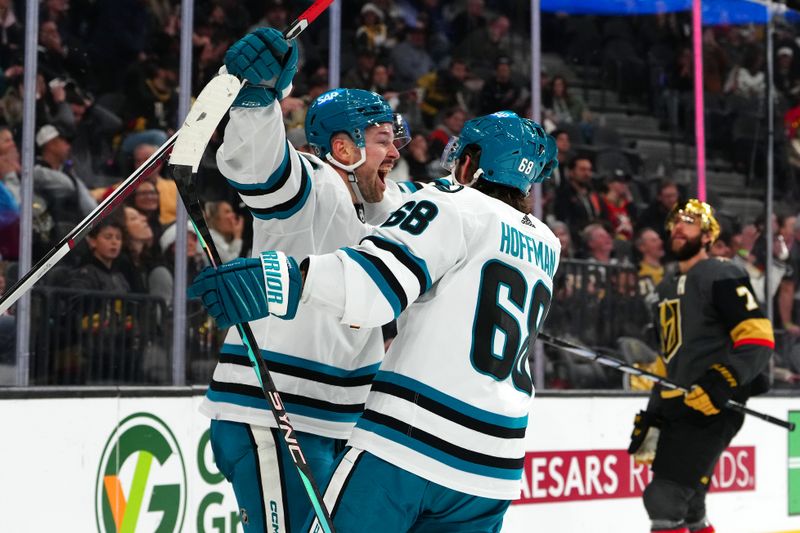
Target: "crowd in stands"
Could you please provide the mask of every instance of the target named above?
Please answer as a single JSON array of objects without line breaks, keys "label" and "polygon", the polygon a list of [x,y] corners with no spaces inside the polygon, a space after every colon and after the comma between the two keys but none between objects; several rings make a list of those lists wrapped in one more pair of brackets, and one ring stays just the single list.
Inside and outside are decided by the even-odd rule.
[{"label": "crowd in stands", "polygon": [[[597,67],[597,85],[658,118],[661,130],[692,144],[694,74],[688,13],[634,17],[599,17],[544,14],[541,47],[573,72],[542,71],[542,121],[558,143],[560,166],[542,190],[543,217],[561,240],[563,267],[556,284],[559,298],[587,302],[582,311],[595,308],[593,317],[571,315],[566,303],[549,323],[585,343],[615,349],[621,335],[653,344],[648,310],[654,287],[672,267],[664,222],[673,205],[690,194],[692,185],[669,175],[674,166],[654,174],[642,161],[633,142],[605,124],[602,106],[592,110],[573,73]],[[178,65],[181,2],[175,0],[42,0],[40,4],[36,112],[33,220],[33,261],[45,254],[175,131],[178,117]],[[437,160],[448,141],[471,116],[507,109],[531,116],[529,3],[494,0],[377,0],[342,2],[341,86],[379,91],[408,120],[413,136],[389,178],[426,182],[445,174]],[[775,305],[776,326],[789,341],[782,345],[776,378],[785,385],[800,381],[800,329],[795,294],[800,276],[800,197],[793,172],[800,164],[800,40],[795,26],[779,23],[774,47],[777,121],[785,127],[776,138],[778,197],[786,199],[774,221],[776,269],[770,287],[764,287],[765,217],[747,219],[722,209],[723,233],[712,254],[741,262],[749,271],[762,305]],[[43,282],[52,286],[163,298],[169,315],[176,253],[188,254],[190,279],[205,264],[190,227],[188,249],[175,251],[177,190],[173,181],[156,168],[108,221],[93,230],[80,252],[71,254]],[[766,91],[763,27],[706,27],[703,52],[709,151],[748,175],[748,183],[762,182],[765,135],[761,129]],[[0,290],[17,276],[20,186],[19,145],[22,127],[24,1],[0,0]],[[228,47],[251,28],[266,25],[282,29],[311,2],[276,0],[196,0],[193,37],[192,95],[216,74]],[[251,253],[249,214],[216,168],[213,152],[222,140],[217,135],[203,160],[199,183],[211,232],[225,261]],[[282,102],[288,138],[299,150],[308,150],[303,124],[308,103],[328,88],[327,23],[299,37],[301,61],[293,94]],[[549,354],[548,387],[617,386],[606,373],[592,371],[592,380],[558,370],[558,354]],[[195,346],[213,346],[213,326],[200,315],[190,320]],[[8,316],[0,321],[0,364],[8,361],[9,332]],[[605,325],[609,312],[617,313],[618,326]]]}]

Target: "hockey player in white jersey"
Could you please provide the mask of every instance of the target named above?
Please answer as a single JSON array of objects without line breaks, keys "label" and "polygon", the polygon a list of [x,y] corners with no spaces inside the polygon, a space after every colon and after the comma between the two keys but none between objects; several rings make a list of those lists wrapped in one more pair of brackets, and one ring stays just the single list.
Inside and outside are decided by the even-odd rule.
[{"label": "hockey player in white jersey", "polygon": [[557,163],[555,141],[537,124],[507,111],[469,121],[446,155],[459,182],[472,181],[472,187],[438,184],[418,191],[380,227],[356,245],[328,254],[292,259],[277,251],[262,252],[260,260],[239,260],[202,272],[191,287],[210,307],[211,314],[226,323],[232,316],[254,318],[265,312],[282,313],[286,305],[294,302],[330,313],[345,325],[377,326],[399,316],[398,334],[375,376],[365,410],[327,483],[324,496],[338,532],[499,531],[508,503],[519,496],[524,454],[524,440],[533,388],[528,360],[549,307],[560,251],[559,241],[543,223],[526,213],[524,200],[532,184],[547,179]]},{"label": "hockey player in white jersey", "polygon": [[[261,28],[240,39],[226,53],[225,62],[228,72],[248,81],[234,102],[217,159],[219,168],[253,213],[254,250],[281,249],[298,257],[330,252],[361,240],[370,229],[363,224],[361,201],[380,201],[386,176],[397,156],[396,117],[382,96],[367,91],[340,89],[323,94],[309,107],[306,132],[319,157],[299,153],[287,142],[279,100],[289,92],[297,63],[297,48],[288,44],[278,30]],[[364,406],[369,386],[384,352],[381,329],[349,327],[312,306],[300,306],[293,322],[270,317],[250,324],[292,421],[307,460],[316,478],[323,480]],[[238,333],[232,328],[228,333],[201,411],[211,418],[211,443],[217,465],[234,488],[245,531],[297,531],[311,507],[280,436]],[[219,326],[229,327],[236,319]]]}]

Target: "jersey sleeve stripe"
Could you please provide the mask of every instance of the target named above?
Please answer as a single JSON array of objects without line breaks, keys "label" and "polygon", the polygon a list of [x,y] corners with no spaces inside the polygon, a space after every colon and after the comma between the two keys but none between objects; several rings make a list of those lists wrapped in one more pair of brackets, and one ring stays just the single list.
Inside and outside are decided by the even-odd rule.
[{"label": "jersey sleeve stripe", "polygon": [[377,236],[369,236],[361,241],[369,241],[380,249],[390,253],[415,276],[419,283],[420,289],[419,294],[422,295],[429,289],[432,283],[430,275],[425,261],[412,253],[406,246]]},{"label": "jersey sleeve stripe", "polygon": [[413,193],[419,190],[422,186],[420,182],[406,181],[404,182],[397,182],[398,186],[403,190],[409,193]]},{"label": "jersey sleeve stripe", "polygon": [[524,431],[528,424],[528,416],[516,417],[505,416],[481,409],[448,395],[414,379],[394,372],[382,370],[375,375],[375,381],[393,384],[403,388],[411,390],[418,394],[430,398],[434,401],[473,419],[485,424],[507,429],[520,429]]},{"label": "jersey sleeve stripe", "polygon": [[735,348],[746,345],[755,345],[767,347],[771,349],[775,349],[775,342],[765,339],[755,338],[750,339],[741,339],[735,342],[733,346]]},{"label": "jersey sleeve stripe", "polygon": [[734,348],[747,344],[755,344],[774,348],[774,334],[769,320],[765,318],[751,318],[742,321],[730,331],[730,336],[734,344]]},{"label": "jersey sleeve stripe", "polygon": [[517,480],[521,478],[524,457],[514,458],[506,458],[480,453],[455,445],[448,441],[438,437],[392,417],[367,409],[357,423],[357,427],[374,433],[405,446],[454,468],[484,476],[504,479]]},{"label": "jersey sleeve stripe", "polygon": [[290,217],[299,211],[303,206],[307,200],[311,190],[312,183],[308,172],[305,163],[301,162],[301,176],[300,185],[297,194],[285,202],[280,204],[265,208],[261,208],[250,205],[248,206],[253,216],[262,220],[270,220],[275,219],[284,220]]},{"label": "jersey sleeve stripe", "polygon": [[437,415],[474,431],[495,437],[507,439],[525,438],[526,428],[511,429],[477,420],[415,391],[389,382],[376,380],[372,383],[371,392],[378,392],[400,398],[415,404]]},{"label": "jersey sleeve stripe", "polygon": [[370,254],[350,248],[343,248],[343,251],[367,273],[379,289],[393,310],[396,319],[407,306],[407,298],[401,284],[385,264],[378,258]]},{"label": "jersey sleeve stripe", "polygon": [[[314,361],[277,352],[262,349],[261,353],[267,363],[271,365],[279,364],[294,367],[298,369],[325,375],[330,377],[351,380],[373,379],[379,367],[379,363],[350,370],[321,363]],[[247,349],[242,345],[226,343],[222,345],[220,357],[226,356],[232,359],[236,358],[249,362]]]},{"label": "jersey sleeve stripe", "polygon": [[290,150],[287,145],[284,155],[284,158],[281,164],[264,183],[242,184],[229,179],[227,180],[231,187],[235,189],[240,195],[247,196],[255,196],[271,194],[282,188],[290,177],[292,169],[290,162]]}]

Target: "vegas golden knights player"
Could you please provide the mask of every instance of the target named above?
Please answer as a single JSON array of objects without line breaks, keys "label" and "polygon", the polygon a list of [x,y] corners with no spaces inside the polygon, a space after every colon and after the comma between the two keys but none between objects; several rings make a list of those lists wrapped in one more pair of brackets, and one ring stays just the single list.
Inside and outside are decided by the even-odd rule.
[{"label": "vegas golden knights player", "polygon": [[692,199],[674,209],[667,222],[671,250],[679,262],[679,271],[663,280],[656,290],[658,301],[655,315],[661,342],[661,367],[669,379],[682,385],[691,385],[688,395],[654,386],[647,409],[636,416],[629,452],[640,462],[652,462],[654,477],[644,492],[643,501],[651,521],[651,531],[662,533],[711,533],[715,530],[706,517],[705,498],[714,468],[721,454],[742,425],[744,415],[723,407],[730,398],[743,403],[750,396],[763,390],[759,376],[768,363],[774,344],[772,327],[759,308],[746,272],[730,261],[708,257],[708,249],[719,234],[720,229],[709,204]]}]

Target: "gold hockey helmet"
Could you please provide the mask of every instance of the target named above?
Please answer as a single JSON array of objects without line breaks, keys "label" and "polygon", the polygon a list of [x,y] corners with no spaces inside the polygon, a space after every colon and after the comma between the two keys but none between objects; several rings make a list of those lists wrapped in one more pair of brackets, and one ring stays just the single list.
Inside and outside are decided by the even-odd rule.
[{"label": "gold hockey helmet", "polygon": [[676,205],[668,217],[666,224],[666,229],[671,232],[672,229],[679,217],[684,221],[694,225],[699,219],[702,232],[707,232],[711,238],[711,244],[716,241],[720,233],[720,226],[713,213],[713,208],[707,203],[694,199],[689,199],[685,203]]}]

